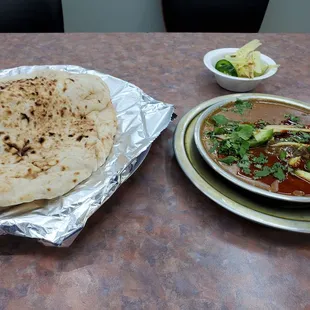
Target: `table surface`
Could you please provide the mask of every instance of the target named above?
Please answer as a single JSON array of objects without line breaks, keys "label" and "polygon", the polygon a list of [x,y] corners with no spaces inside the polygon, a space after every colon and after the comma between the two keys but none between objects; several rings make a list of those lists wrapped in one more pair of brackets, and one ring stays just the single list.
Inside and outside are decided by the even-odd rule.
[{"label": "table surface", "polygon": [[[85,228],[69,248],[47,248],[32,240],[3,235],[0,240],[0,309],[189,309],[310,309],[310,236],[273,229],[250,222],[235,215],[212,202],[190,183],[178,165],[173,153],[172,141],[176,120],[154,143],[147,158],[138,170],[88,222]],[[282,66],[277,74],[257,88],[257,92],[286,96],[310,102],[310,34],[153,34],[0,34],[1,45],[0,62],[2,69],[23,65],[62,64],[74,64],[95,69],[134,83],[154,98],[174,104],[179,118],[202,101],[230,93],[218,87],[211,73],[205,69],[202,60],[205,53],[214,48],[239,46],[256,37],[264,42],[261,51],[275,59]]]}]

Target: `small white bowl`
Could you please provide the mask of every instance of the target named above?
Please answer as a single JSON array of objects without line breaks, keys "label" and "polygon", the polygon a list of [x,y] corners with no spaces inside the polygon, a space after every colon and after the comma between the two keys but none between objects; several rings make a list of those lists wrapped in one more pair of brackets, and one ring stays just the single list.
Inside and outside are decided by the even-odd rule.
[{"label": "small white bowl", "polygon": [[[204,63],[207,68],[214,73],[217,83],[222,87],[230,91],[237,92],[247,92],[253,90],[261,81],[266,79],[274,75],[277,71],[277,67],[272,68],[267,70],[262,76],[252,78],[245,78],[230,76],[223,73],[214,68],[218,60],[225,59],[225,55],[232,54],[238,50],[238,48],[223,48],[210,51],[204,57]],[[269,57],[261,53],[261,58],[264,63],[268,65],[276,65],[276,63]]]}]

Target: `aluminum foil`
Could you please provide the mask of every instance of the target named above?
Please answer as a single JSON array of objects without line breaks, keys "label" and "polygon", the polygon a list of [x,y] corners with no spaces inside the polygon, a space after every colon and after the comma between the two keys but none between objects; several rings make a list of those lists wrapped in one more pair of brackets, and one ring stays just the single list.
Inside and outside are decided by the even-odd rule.
[{"label": "aluminum foil", "polygon": [[13,68],[0,71],[0,78],[21,74],[26,74],[39,69],[48,69],[61,70],[76,74],[85,73],[99,76],[110,88],[112,102],[117,112],[118,130],[113,148],[107,162],[88,179],[80,184],[64,196],[51,200],[40,200],[0,210],[0,234],[8,234],[36,239],[48,246],[69,246],[74,240],[85,225],[89,217],[116,191],[119,186],[129,178],[145,158],[152,143],[167,126],[170,122],[174,111],[173,105],[167,104],[153,99],[136,86],[120,79],[95,71],[76,66],[63,65],[61,66],[29,66]]}]

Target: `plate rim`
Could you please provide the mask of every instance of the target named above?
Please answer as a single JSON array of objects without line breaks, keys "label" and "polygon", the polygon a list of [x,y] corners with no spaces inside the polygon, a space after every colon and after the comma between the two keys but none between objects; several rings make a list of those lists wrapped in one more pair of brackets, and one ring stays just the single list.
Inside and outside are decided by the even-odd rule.
[{"label": "plate rim", "polygon": [[[197,188],[205,195],[217,204],[223,207],[229,211],[244,218],[263,225],[288,231],[310,234],[310,226],[308,222],[284,219],[262,213],[247,207],[235,201],[214,189],[211,184],[207,183],[199,174],[191,164],[188,158],[185,148],[185,136],[188,126],[195,117],[207,107],[212,105],[220,99],[224,100],[230,98],[235,99],[246,95],[244,94],[230,94],[228,95],[220,96],[210,99],[199,104],[185,114],[180,120],[176,127],[173,138],[173,147],[176,159],[179,165],[185,174],[194,185]],[[284,97],[259,93],[248,93],[247,95],[257,96],[261,95],[272,96],[275,98],[284,99],[291,99]],[[215,196],[219,193],[224,199],[220,200]],[[243,210],[236,209],[235,205]],[[207,186],[208,191],[205,190],[205,186]],[[273,221],[277,218],[277,222]]]},{"label": "plate rim", "polygon": [[[310,203],[310,196],[293,196],[269,192],[269,191],[256,187],[241,180],[232,174],[228,172],[215,162],[204,148],[200,138],[200,130],[203,122],[206,117],[215,111],[225,106],[232,101],[226,99],[220,100],[213,104],[207,107],[199,117],[195,126],[194,136],[194,140],[197,148],[199,152],[202,157],[211,168],[223,177],[229,181],[246,190],[272,199],[280,200],[289,202],[306,203]],[[310,108],[305,105],[307,104],[293,99],[289,99],[285,100],[283,96],[278,102],[297,107],[307,109],[310,113]],[[251,94],[245,94],[247,95],[242,95],[242,99],[249,99],[254,97],[269,100],[276,100],[275,96],[271,95],[265,95],[261,94],[258,96],[251,96]]]}]

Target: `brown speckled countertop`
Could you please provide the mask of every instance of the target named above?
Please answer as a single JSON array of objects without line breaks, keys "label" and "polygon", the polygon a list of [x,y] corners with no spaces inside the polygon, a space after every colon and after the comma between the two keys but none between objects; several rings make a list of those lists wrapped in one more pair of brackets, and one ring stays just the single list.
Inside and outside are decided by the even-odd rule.
[{"label": "brown speckled countertop", "polygon": [[[229,212],[212,202],[196,189],[185,176],[173,156],[172,141],[175,122],[154,143],[148,156],[140,168],[89,221],[86,227],[70,248],[47,248],[34,241],[4,235],[0,240],[0,309],[42,309],[47,310],[78,309],[180,309],[184,310],[211,309],[227,310],[232,309],[310,309],[310,236],[286,232],[265,227],[245,220]],[[202,60],[204,54],[214,48],[240,46],[255,37],[261,39],[264,44],[261,51],[275,59],[282,66],[275,76],[259,86],[255,91],[291,97],[310,102],[310,34],[261,34],[257,35],[231,34],[41,34],[11,35],[1,34],[0,68],[6,68],[23,65],[56,64],[74,64],[96,69],[134,83],[155,98],[174,104],[179,117],[200,102],[228,92],[218,87],[210,73],[205,69]]]}]

